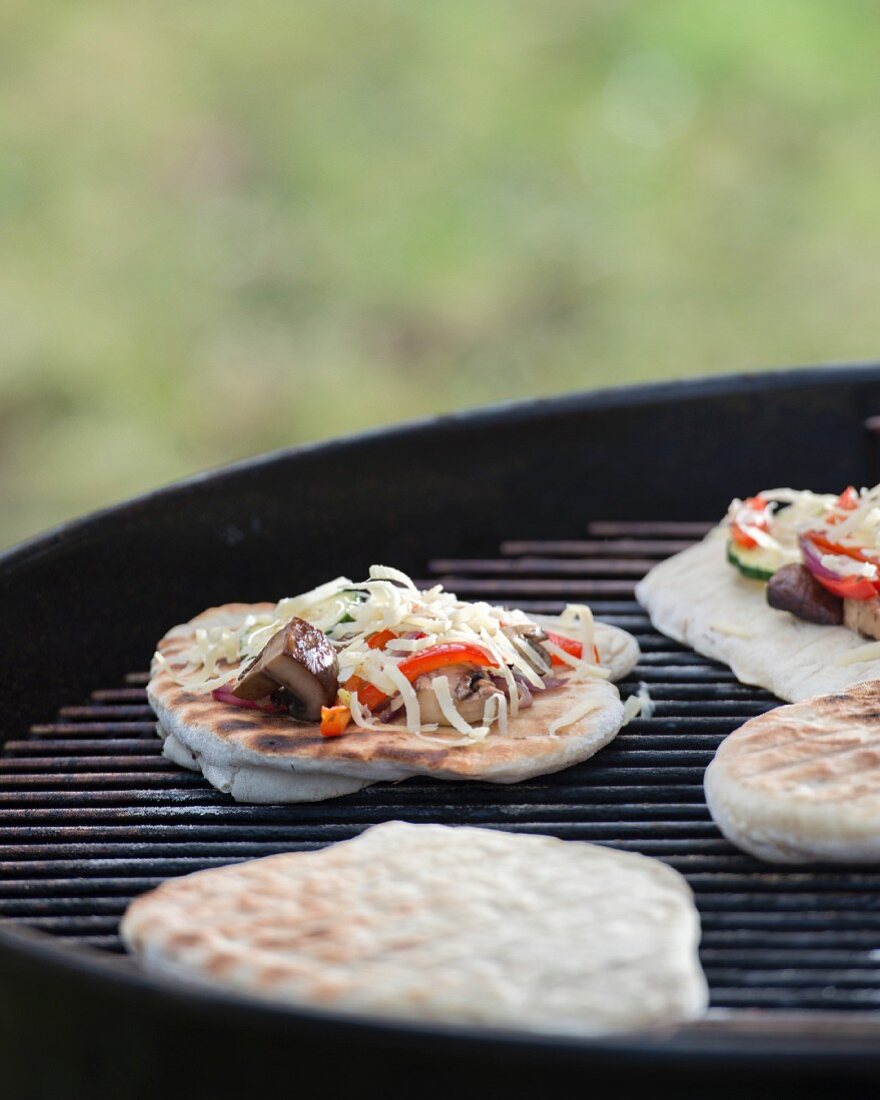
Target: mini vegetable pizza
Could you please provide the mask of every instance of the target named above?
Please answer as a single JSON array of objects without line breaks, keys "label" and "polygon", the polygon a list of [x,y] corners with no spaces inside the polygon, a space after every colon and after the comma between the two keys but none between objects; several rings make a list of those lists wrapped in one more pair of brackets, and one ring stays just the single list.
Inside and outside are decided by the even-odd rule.
[{"label": "mini vegetable pizza", "polygon": [[660,631],[730,666],[742,682],[761,685],[789,702],[845,688],[855,683],[880,678],[880,485],[869,489],[848,488],[838,496],[783,488],[763,491],[752,497],[732,501],[725,520],[700,543],[656,566],[637,587],[637,595]]},{"label": "mini vegetable pizza", "polygon": [[557,619],[531,618],[523,612],[459,600],[439,585],[423,591],[397,569],[373,566],[362,583],[340,577],[276,604],[229,604],[208,610],[164,635],[154,657],[148,696],[157,713],[166,757],[202,773],[213,785],[244,802],[314,801],[349,793],[377,780],[398,780],[414,775],[508,783],[563,768],[588,758],[610,741],[640,703],[623,704],[612,681],[628,674],[639,656],[636,640],[622,630],[594,621],[589,607],[572,604]]}]

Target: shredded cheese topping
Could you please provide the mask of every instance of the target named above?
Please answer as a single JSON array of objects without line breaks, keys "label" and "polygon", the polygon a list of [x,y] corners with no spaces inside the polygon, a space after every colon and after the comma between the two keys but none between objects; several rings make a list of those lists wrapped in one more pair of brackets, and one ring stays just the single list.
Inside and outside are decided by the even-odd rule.
[{"label": "shredded cheese topping", "polygon": [[550,723],[548,730],[549,734],[553,736],[589,714],[601,708],[603,704],[601,699],[589,693],[585,693],[576,703],[557,719]]},{"label": "shredded cheese topping", "polygon": [[718,621],[710,623],[709,628],[717,633],[732,637],[746,639],[750,639],[755,636],[753,632],[733,624]]},{"label": "shredded cheese topping", "polygon": [[[357,725],[366,728],[396,728],[380,722],[357,696],[369,684],[404,709],[406,729],[418,736],[436,732],[437,725],[423,723],[418,690],[399,667],[404,660],[437,646],[456,642],[480,647],[498,666],[486,670],[505,685],[487,699],[480,727],[467,722],[456,707],[446,676],[435,675],[429,685],[444,721],[470,744],[482,740],[495,723],[502,734],[525,700],[520,682],[533,694],[547,689],[543,678],[551,667],[521,635],[523,630],[542,630],[523,612],[459,600],[439,584],[422,592],[404,572],[385,566],[373,565],[366,580],[355,583],[341,576],[302,594],[280,600],[269,613],[249,615],[239,627],[198,628],[192,645],[169,661],[162,660],[179,683],[194,692],[207,692],[232,682],[243,663],[257,656],[274,634],[298,616],[324,632],[337,652],[339,683],[350,688],[342,693]],[[582,604],[567,607],[560,621],[566,636],[582,643],[582,657],[574,656],[548,640],[540,640],[544,650],[564,664],[574,680],[610,679],[610,672],[593,661],[594,625],[591,610]],[[575,709],[552,724],[555,733],[599,705],[580,699]],[[388,630],[392,634],[380,648],[369,645],[374,636]],[[362,684],[357,688],[348,683],[355,676]]]},{"label": "shredded cheese topping", "polygon": [[845,555],[823,554],[820,558],[821,565],[835,573],[847,576],[858,576],[875,581],[878,577],[878,566],[870,562],[861,562]]},{"label": "shredded cheese topping", "polygon": [[[759,491],[758,497],[769,502],[765,510],[757,509],[736,498],[728,509],[728,522],[735,523],[762,548],[778,553],[781,565],[788,561],[799,561],[798,536],[808,531],[824,534],[832,543],[880,556],[880,485],[856,491],[853,507],[842,507],[839,496],[783,487]],[[854,559],[838,556],[822,564],[850,575],[858,571]]]},{"label": "shredded cheese topping", "polygon": [[834,663],[841,666],[872,661],[880,657],[880,641],[868,643],[840,654],[836,657]]},{"label": "shredded cheese topping", "polygon": [[654,703],[646,683],[641,682],[636,693],[629,696],[624,705],[624,725],[628,724],[633,720],[640,717],[650,718],[654,710]]}]

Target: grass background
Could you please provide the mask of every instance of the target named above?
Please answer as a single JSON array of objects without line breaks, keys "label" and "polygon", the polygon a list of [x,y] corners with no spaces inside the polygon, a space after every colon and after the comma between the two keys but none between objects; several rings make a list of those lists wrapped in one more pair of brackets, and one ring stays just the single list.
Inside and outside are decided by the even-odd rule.
[{"label": "grass background", "polygon": [[278,0],[168,2],[7,0],[0,15],[0,545],[65,518],[198,469],[282,445],[479,403],[632,381],[876,356],[880,281],[880,18],[875,4],[853,0],[546,1]]}]

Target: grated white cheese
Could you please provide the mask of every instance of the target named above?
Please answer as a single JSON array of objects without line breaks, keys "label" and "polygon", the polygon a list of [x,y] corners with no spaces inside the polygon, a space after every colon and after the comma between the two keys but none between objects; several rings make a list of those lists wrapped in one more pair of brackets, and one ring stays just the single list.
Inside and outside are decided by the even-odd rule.
[{"label": "grated white cheese", "polygon": [[[405,708],[407,728],[416,729],[421,727],[421,715],[416,690],[407,678],[401,673],[396,665],[389,662],[386,668],[387,677],[400,693]],[[448,689],[448,683],[444,677],[436,677],[434,683],[441,679]]]},{"label": "grated white cheese", "polygon": [[501,692],[489,696],[484,707],[483,718],[483,726],[488,730],[497,719],[500,734],[506,737],[508,733],[508,722],[507,718],[508,708],[508,700]]},{"label": "grated white cheese", "polygon": [[582,645],[582,659],[588,663],[592,663],[592,652],[595,641],[595,624],[592,611],[587,605],[573,604],[566,607],[560,619],[561,626],[572,626],[577,632]]},{"label": "grated white cheese", "polygon": [[610,679],[610,671],[592,663],[573,656],[557,645],[549,641],[544,641],[542,644],[546,650],[563,662],[584,675],[602,679]]},{"label": "grated white cheese", "polygon": [[823,554],[820,559],[821,566],[843,577],[857,576],[876,581],[878,577],[878,566],[869,562],[862,562],[845,555]]},{"label": "grated white cheese", "polygon": [[642,682],[635,693],[628,697],[624,705],[624,725],[639,717],[651,718],[654,708],[654,703],[651,698],[647,684]]},{"label": "grated white cheese", "polygon": [[[198,629],[193,645],[168,663],[176,680],[191,691],[207,691],[229,683],[237,674],[241,663],[257,656],[274,634],[295,617],[301,617],[325,633],[338,654],[338,678],[342,686],[355,676],[389,697],[399,697],[404,704],[406,727],[411,733],[425,734],[417,692],[398,665],[425,649],[454,642],[479,646],[497,665],[490,673],[504,680],[507,696],[488,712],[487,728],[497,722],[500,730],[519,712],[521,699],[518,678],[535,694],[546,689],[541,673],[536,668],[536,655],[512,630],[509,636],[505,628],[537,625],[522,610],[503,609],[481,601],[473,603],[459,600],[440,585],[421,592],[405,573],[387,566],[373,565],[366,580],[356,583],[343,575],[310,591],[283,599],[267,613],[250,613],[239,628]],[[574,672],[577,680],[611,677],[609,671],[592,662],[593,614],[584,605],[574,605],[564,612],[566,635],[582,641],[584,658],[575,658],[553,643],[542,644]],[[475,728],[466,723],[449,697],[449,714],[437,698],[446,722],[473,740]],[[375,729],[375,721],[355,696],[352,714],[358,724]],[[369,645],[375,634],[387,630],[397,635],[380,649]],[[538,668],[549,673],[550,667],[537,656]],[[431,683],[447,685],[444,677],[437,677]]]},{"label": "grated white cheese", "polygon": [[447,678],[440,675],[432,680],[431,687],[439,705],[441,711],[446,719],[448,725],[456,729],[463,734],[470,735],[474,732],[474,728],[463,717],[456,709]]},{"label": "grated white cheese", "polygon": [[754,637],[754,633],[732,624],[720,622],[714,622],[709,624],[709,629],[713,630],[716,632],[727,636],[745,639],[750,639]]},{"label": "grated white cheese", "polygon": [[[361,705],[356,695],[352,694],[348,702],[355,725],[372,731],[400,733],[400,726],[382,722],[375,718],[369,710]],[[438,724],[422,724],[418,731],[411,731],[419,735],[426,735],[439,730]]]},{"label": "grated white cheese", "polygon": [[373,566],[370,570],[370,578],[377,580],[384,580],[394,582],[418,594],[418,590],[411,578],[401,571],[392,567],[380,566]]},{"label": "grated white cheese", "polygon": [[551,671],[552,665],[544,660],[537,651],[532,648],[524,639],[518,636],[514,636],[513,643],[519,651],[527,660],[536,665],[542,674],[547,674]]},{"label": "grated white cheese", "polygon": [[602,701],[587,695],[582,698],[560,717],[552,722],[548,728],[548,733],[552,736],[594,711],[601,708]]},{"label": "grated white cheese", "polygon": [[835,659],[834,664],[842,666],[871,661],[880,658],[880,641],[868,643],[838,655]]},{"label": "grated white cheese", "polygon": [[[797,543],[798,536],[809,530],[825,533],[830,541],[871,553],[880,552],[880,485],[859,489],[855,509],[840,508],[838,496],[784,487],[760,491],[759,496],[770,502],[765,511],[748,508],[742,500],[733,500],[728,512],[728,519],[739,524],[761,547],[783,550],[786,557],[800,561]],[[769,535],[759,527],[762,521],[769,524]]]}]

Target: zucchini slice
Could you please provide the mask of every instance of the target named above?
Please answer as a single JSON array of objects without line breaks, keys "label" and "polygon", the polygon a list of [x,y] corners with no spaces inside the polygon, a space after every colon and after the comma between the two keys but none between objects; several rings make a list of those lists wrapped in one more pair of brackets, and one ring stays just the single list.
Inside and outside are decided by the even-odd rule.
[{"label": "zucchini slice", "polygon": [[759,547],[750,549],[746,549],[729,540],[727,544],[727,560],[734,566],[747,578],[764,582],[768,581],[780,566],[779,556],[775,553]]}]

